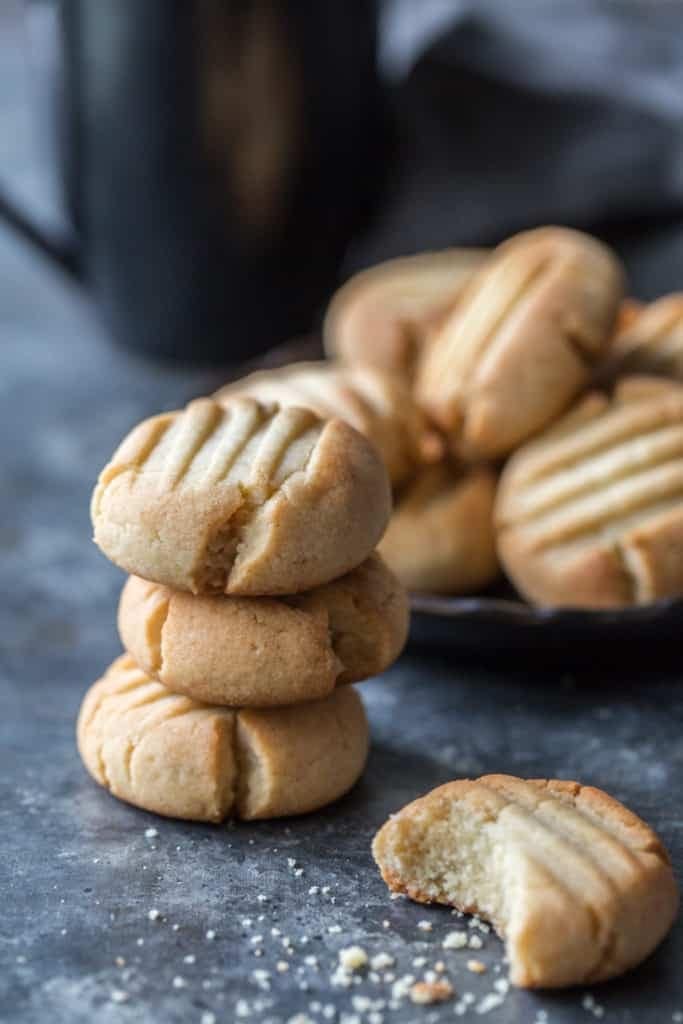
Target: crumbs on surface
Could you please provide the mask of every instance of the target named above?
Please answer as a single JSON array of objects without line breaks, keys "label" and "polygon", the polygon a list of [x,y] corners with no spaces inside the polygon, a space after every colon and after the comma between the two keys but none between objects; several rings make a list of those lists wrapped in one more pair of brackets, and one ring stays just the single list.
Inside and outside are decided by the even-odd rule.
[{"label": "crumbs on surface", "polygon": [[454,990],[451,984],[445,980],[433,982],[418,982],[412,985],[409,991],[411,1001],[416,1004],[421,1005],[427,1005],[446,1001],[452,998],[454,994]]}]

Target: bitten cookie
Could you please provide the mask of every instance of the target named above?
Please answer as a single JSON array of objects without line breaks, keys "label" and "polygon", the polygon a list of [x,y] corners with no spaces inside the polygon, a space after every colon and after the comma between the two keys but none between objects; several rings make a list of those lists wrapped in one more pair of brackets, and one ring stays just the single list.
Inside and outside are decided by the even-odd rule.
[{"label": "bitten cookie", "polygon": [[424,470],[400,496],[387,529],[379,547],[380,553],[405,587],[411,590],[438,593],[464,593],[485,586],[496,577],[498,569],[493,523],[493,511],[496,487],[496,475],[486,467],[457,472],[445,463]]},{"label": "bitten cookie", "polygon": [[683,593],[683,387],[656,378],[625,378],[618,386],[612,399],[597,391],[586,396],[574,410],[543,435],[523,447],[510,459],[501,478],[495,512],[499,556],[509,577],[524,595],[537,604],[602,608],[641,604]]},{"label": "bitten cookie", "polygon": [[342,420],[322,421],[309,410],[262,405],[244,397],[222,405],[207,398],[194,401],[183,411],[164,414],[142,422],[127,436],[101,474],[90,505],[96,543],[113,562],[130,573],[194,593],[291,594],[320,585],[355,568],[371,553],[385,528],[392,504],[387,473],[373,446]]},{"label": "bitten cookie", "polygon": [[130,576],[123,589],[119,606],[118,624],[121,641],[144,671],[174,692],[217,705],[264,707],[308,701],[329,695],[338,684],[356,682],[380,673],[397,658],[407,638],[408,606],[405,590],[376,554],[353,571],[335,581],[298,596],[277,598],[256,598],[232,596],[196,596]]},{"label": "bitten cookie", "polygon": [[264,403],[275,402],[282,406],[295,405],[309,408],[324,419],[339,418],[350,424],[374,444],[382,457],[392,482],[396,484],[412,472],[420,463],[440,456],[442,448],[441,441],[413,400],[410,390],[396,376],[368,367],[343,367],[321,361],[293,364],[279,369],[259,371],[226,386],[215,394],[215,399],[220,402],[246,395]]},{"label": "bitten cookie", "polygon": [[604,366],[599,373],[601,379],[611,380],[626,374],[652,374],[672,378],[683,383],[683,293],[675,293],[663,297],[631,315],[614,339]]},{"label": "bitten cookie", "polygon": [[487,256],[487,249],[454,248],[390,260],[357,274],[335,293],[326,314],[323,330],[324,342],[328,355],[350,365],[371,366],[400,375],[407,382],[411,381],[415,361],[430,330],[457,300],[465,284]]},{"label": "bitten cookie", "polygon": [[77,726],[78,749],[90,775],[119,799],[164,816],[218,822],[230,815],[245,819],[278,817],[310,812],[338,798],[352,786],[363,770],[368,748],[368,728],[362,702],[352,687],[342,687],[325,699],[293,707],[262,710],[231,710],[208,705],[171,693],[159,683],[150,679],[127,654],[114,661],[104,677],[91,687],[82,703]]},{"label": "bitten cookie", "polygon": [[450,435],[454,449],[469,458],[501,457],[558,416],[589,379],[592,367],[609,343],[623,290],[621,265],[611,251],[591,237],[563,228],[543,228],[515,236],[498,247],[465,288],[459,300],[425,350],[418,366],[415,394],[420,404],[440,427]]},{"label": "bitten cookie", "polygon": [[525,780],[503,775],[489,775],[476,780],[459,780],[437,788],[391,817],[374,838],[373,853],[388,887],[418,901],[443,903],[490,920],[505,942],[513,985],[531,988],[560,987],[604,981],[636,966],[657,947],[668,931],[677,913],[679,896],[667,853],[655,833],[636,815],[602,791],[573,782],[553,780]]}]

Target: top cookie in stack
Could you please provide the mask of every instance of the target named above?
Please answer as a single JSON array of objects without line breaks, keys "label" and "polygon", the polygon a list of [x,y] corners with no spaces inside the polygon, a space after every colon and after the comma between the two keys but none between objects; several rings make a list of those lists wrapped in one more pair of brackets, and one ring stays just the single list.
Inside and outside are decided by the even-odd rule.
[{"label": "top cookie in stack", "polygon": [[325,583],[355,568],[371,553],[383,533],[390,514],[391,496],[386,471],[373,446],[342,420],[323,421],[311,411],[294,407],[281,408],[245,398],[221,404],[206,398],[191,402],[184,411],[159,415],[141,423],[125,439],[99,477],[91,505],[95,542],[116,565],[146,579],[197,594],[281,595],[297,593]]},{"label": "top cookie in stack", "polygon": [[360,698],[348,684],[381,672],[398,656],[407,636],[408,612],[405,591],[373,551],[387,524],[392,504],[386,468],[369,440],[341,420],[324,420],[311,411],[237,397],[220,403],[200,398],[184,410],[147,419],[128,435],[100,476],[91,501],[96,543],[113,562],[133,574],[124,587],[119,608],[119,632],[128,654],[116,662],[86,696],[78,721],[79,750],[90,773],[117,797],[162,814],[198,819],[273,817],[316,809],[345,792],[363,771],[369,734]]}]

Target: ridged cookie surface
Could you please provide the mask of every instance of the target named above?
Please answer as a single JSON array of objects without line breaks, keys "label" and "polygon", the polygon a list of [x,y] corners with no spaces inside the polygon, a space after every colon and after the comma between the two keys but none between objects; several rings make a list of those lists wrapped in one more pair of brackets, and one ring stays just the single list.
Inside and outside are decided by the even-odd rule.
[{"label": "ridged cookie surface", "polygon": [[604,367],[600,372],[600,376],[610,380],[626,374],[651,374],[672,378],[683,383],[683,293],[674,293],[663,297],[633,313],[622,330],[618,332],[612,344]]},{"label": "ridged cookie surface", "polygon": [[465,284],[487,256],[487,249],[454,248],[390,260],[358,273],[336,292],[326,314],[323,331],[327,354],[350,365],[371,366],[400,375],[405,381],[410,382],[416,359],[432,328],[457,300]]},{"label": "ridged cookie surface", "polygon": [[563,420],[515,453],[503,471],[496,504],[498,550],[504,568],[519,590],[535,603],[599,608],[641,604],[683,593],[683,388],[654,378],[625,378],[618,386],[612,399],[597,391],[589,395]]},{"label": "ridged cookie surface", "polygon": [[277,817],[310,812],[338,798],[352,786],[363,770],[368,748],[368,728],[361,700],[352,687],[341,688],[325,699],[293,707],[262,710],[233,710],[211,706],[172,693],[148,677],[127,654],[116,660],[104,676],[87,692],[80,711],[77,728],[78,748],[84,763],[92,777],[119,799],[164,816],[218,822],[231,815],[245,819]]},{"label": "ridged cookie surface", "polygon": [[413,400],[411,392],[396,375],[365,366],[345,367],[320,361],[293,364],[279,369],[258,371],[227,385],[214,395],[218,402],[229,401],[237,395],[245,395],[264,403],[275,402],[282,406],[295,405],[311,409],[323,419],[338,418],[348,423],[371,441],[380,453],[393,484],[400,482],[423,461],[441,452],[437,436]]},{"label": "ridged cookie surface", "polygon": [[405,642],[408,626],[408,600],[402,586],[376,554],[353,571],[332,582],[295,597],[196,596],[130,576],[121,595],[118,620],[122,643],[144,670],[171,690],[209,703],[233,706],[265,707],[303,702],[329,695],[338,684],[356,682],[380,673],[397,658]]},{"label": "ridged cookie surface", "polygon": [[222,405],[207,398],[194,401],[183,411],[159,415],[138,425],[121,444],[101,474],[92,498],[91,509],[95,541],[111,560],[130,573],[194,593],[291,594],[317,586],[353,569],[372,552],[386,525],[392,505],[387,473],[374,448],[356,431],[341,420],[322,421],[310,411],[294,407],[281,409],[243,398]]},{"label": "ridged cookie surface", "polygon": [[562,780],[525,780],[505,775],[489,775],[476,780],[459,780],[440,787],[403,808],[380,829],[373,842],[373,854],[389,887],[421,902],[442,902],[490,920],[505,941],[512,983],[524,987],[561,987],[602,981],[632,968],[652,952],[668,931],[678,911],[678,890],[666,851],[655,833],[637,816],[601,790]]},{"label": "ridged cookie surface", "polygon": [[420,360],[416,382],[417,400],[440,427],[450,434],[454,448],[468,458],[500,457],[557,417],[589,379],[592,367],[609,343],[623,290],[622,269],[611,251],[588,235],[562,228],[543,228],[517,235],[497,248],[466,287],[453,310],[436,333]]},{"label": "ridged cookie surface", "polygon": [[486,585],[494,579],[498,570],[493,523],[493,511],[496,488],[496,477],[493,471],[484,467],[457,471],[445,463],[424,469],[399,497],[387,529],[379,547],[382,556],[408,590],[438,593],[465,593]]}]

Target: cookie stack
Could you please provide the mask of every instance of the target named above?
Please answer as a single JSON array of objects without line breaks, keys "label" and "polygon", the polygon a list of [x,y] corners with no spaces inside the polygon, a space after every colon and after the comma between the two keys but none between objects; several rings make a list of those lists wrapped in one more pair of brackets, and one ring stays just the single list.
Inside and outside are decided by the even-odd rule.
[{"label": "cookie stack", "polygon": [[391,507],[390,486],[383,463],[370,442],[342,420],[323,420],[307,409],[264,404],[240,397],[220,403],[200,398],[184,410],[147,419],[127,436],[99,477],[91,505],[95,541],[113,562],[130,573],[119,602],[119,630],[126,652],[87,693],[78,720],[78,748],[90,774],[117,797],[162,815],[219,822],[230,815],[249,820],[313,811],[343,794],[361,774],[368,749],[368,727],[360,698],[350,684],[380,673],[397,657],[406,639],[408,614],[405,592],[374,550],[387,524]]}]

